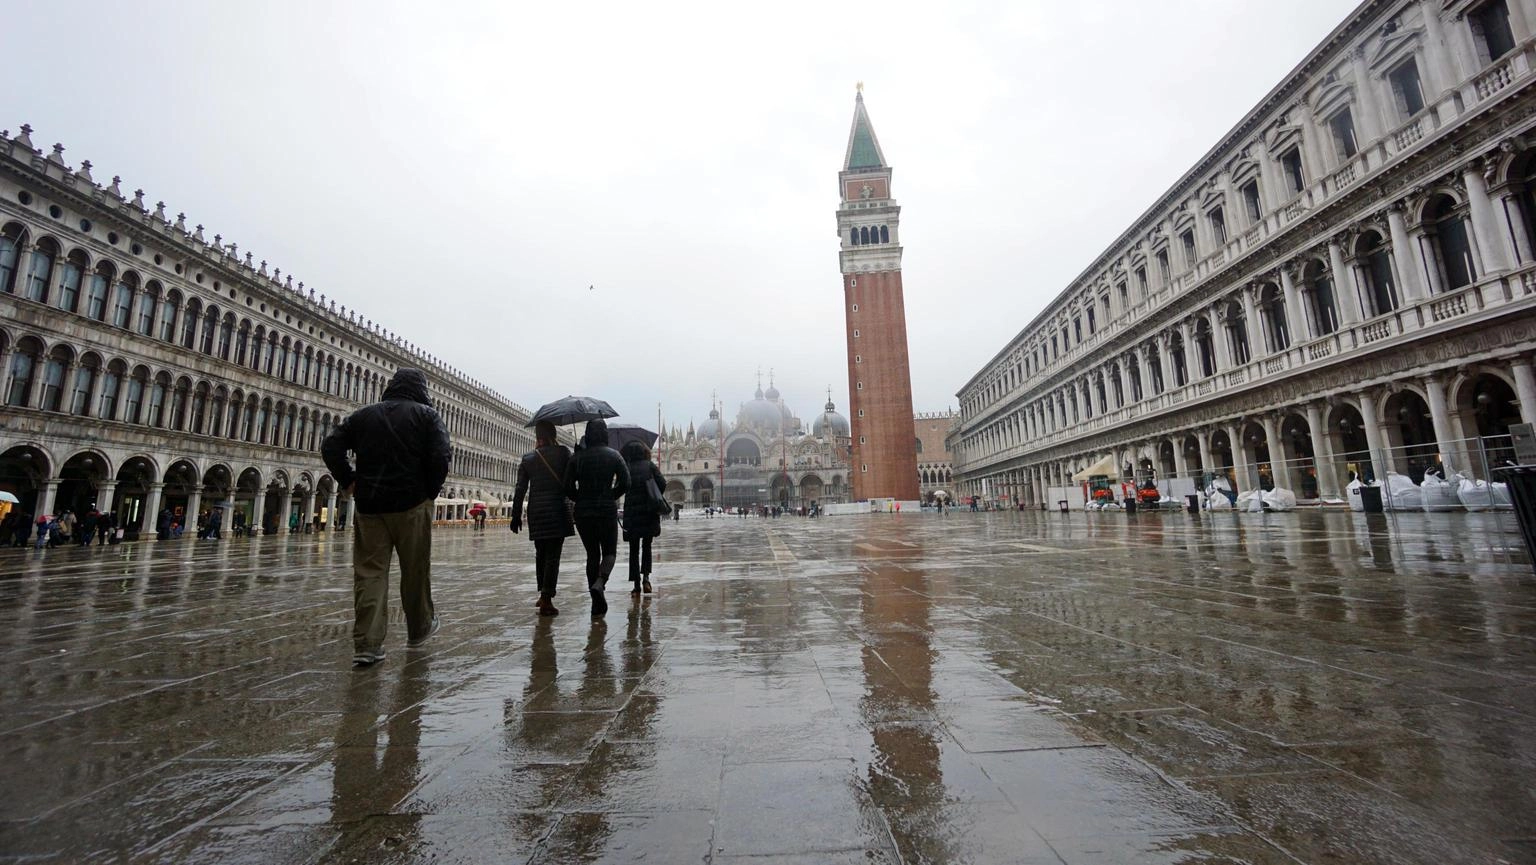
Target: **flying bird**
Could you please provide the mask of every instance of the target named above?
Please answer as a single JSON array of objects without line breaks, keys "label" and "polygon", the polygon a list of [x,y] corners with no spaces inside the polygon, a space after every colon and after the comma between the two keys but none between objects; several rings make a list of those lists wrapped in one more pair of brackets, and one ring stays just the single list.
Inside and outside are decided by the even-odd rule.
[{"label": "flying bird", "polygon": [[595,290],[593,285],[589,285],[589,291]]}]

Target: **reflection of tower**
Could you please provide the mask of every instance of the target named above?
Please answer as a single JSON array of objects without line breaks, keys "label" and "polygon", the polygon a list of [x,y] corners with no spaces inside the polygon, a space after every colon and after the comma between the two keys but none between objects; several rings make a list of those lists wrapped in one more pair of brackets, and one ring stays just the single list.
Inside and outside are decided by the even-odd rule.
[{"label": "reflection of tower", "polygon": [[892,168],[886,164],[860,93],[856,97],[855,111],[843,168],[839,176],[842,203],[838,211],[841,271],[843,275],[852,431],[852,487],[854,500],[887,497],[910,501],[918,498],[918,476],[912,422],[913,415],[898,228],[900,208],[891,197]]}]

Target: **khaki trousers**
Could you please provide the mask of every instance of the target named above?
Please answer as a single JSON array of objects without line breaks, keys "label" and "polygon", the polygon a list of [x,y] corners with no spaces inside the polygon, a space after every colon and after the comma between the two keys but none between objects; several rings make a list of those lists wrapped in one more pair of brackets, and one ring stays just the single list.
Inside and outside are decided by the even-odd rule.
[{"label": "khaki trousers", "polygon": [[430,583],[431,537],[433,501],[429,499],[406,511],[386,514],[356,514],[354,525],[354,590],[356,615],[353,633],[354,651],[381,649],[387,632],[388,608],[388,576],[392,555],[399,553],[401,604],[405,614],[408,638],[426,634],[435,615]]}]

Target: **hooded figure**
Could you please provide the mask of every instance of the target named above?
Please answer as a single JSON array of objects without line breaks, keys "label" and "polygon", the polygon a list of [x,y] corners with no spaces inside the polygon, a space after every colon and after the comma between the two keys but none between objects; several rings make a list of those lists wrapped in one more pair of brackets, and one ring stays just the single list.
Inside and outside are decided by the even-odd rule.
[{"label": "hooded figure", "polygon": [[[384,659],[383,643],[387,630],[388,571],[392,555],[399,556],[401,602],[407,622],[407,648],[418,647],[437,632],[439,626],[430,588],[431,533],[434,501],[448,474],[452,452],[447,431],[428,396],[426,375],[417,368],[401,368],[395,373],[379,402],[359,409],[339,424],[326,438],[322,446],[323,459],[339,486],[353,498],[357,513],[354,523],[354,664],[365,667]],[[355,454],[355,467],[348,461],[348,452]]]},{"label": "hooded figure", "polygon": [[592,617],[599,618],[606,613],[607,607],[604,591],[615,562],[618,537],[617,500],[625,495],[629,487],[629,474],[623,458],[610,445],[607,424],[601,419],[588,422],[584,438],[584,447],[575,454],[566,470],[564,484],[566,498],[573,500],[576,528],[587,553],[587,579],[593,602]]},{"label": "hooded figure", "polygon": [[537,588],[540,594],[538,608],[541,616],[559,615],[552,601],[557,591],[559,563],[565,538],[574,533],[571,513],[564,492],[564,479],[572,451],[558,443],[554,424],[540,420],[535,427],[536,449],[522,456],[518,469],[510,527],[514,533],[522,531],[524,503],[527,502],[528,536],[535,546]]},{"label": "hooded figure", "polygon": [[624,444],[621,454],[626,461],[630,480],[625,500],[623,519],[623,535],[629,546],[629,578],[633,585],[632,594],[639,594],[642,589],[648,594],[652,592],[650,577],[652,568],[651,541],[661,533],[661,513],[651,498],[649,484],[653,481],[658,492],[666,490],[666,480],[652,460],[650,449],[638,440]]}]

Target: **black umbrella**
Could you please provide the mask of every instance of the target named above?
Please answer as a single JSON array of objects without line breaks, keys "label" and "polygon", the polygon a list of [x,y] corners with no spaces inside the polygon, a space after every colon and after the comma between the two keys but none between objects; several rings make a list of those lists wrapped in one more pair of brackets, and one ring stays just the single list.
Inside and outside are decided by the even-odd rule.
[{"label": "black umbrella", "polygon": [[609,441],[609,446],[617,450],[622,450],[623,446],[632,441],[640,442],[649,450],[654,449],[658,437],[656,433],[635,424],[621,423],[608,423]]},{"label": "black umbrella", "polygon": [[535,412],[526,426],[531,428],[541,421],[548,421],[557,426],[567,425],[585,421],[615,417],[618,413],[605,401],[589,397],[568,396],[543,405]]}]

